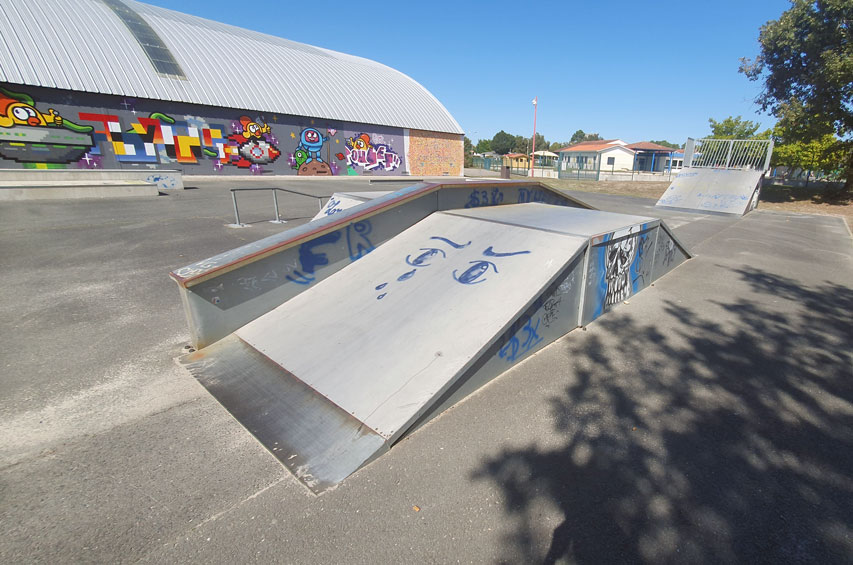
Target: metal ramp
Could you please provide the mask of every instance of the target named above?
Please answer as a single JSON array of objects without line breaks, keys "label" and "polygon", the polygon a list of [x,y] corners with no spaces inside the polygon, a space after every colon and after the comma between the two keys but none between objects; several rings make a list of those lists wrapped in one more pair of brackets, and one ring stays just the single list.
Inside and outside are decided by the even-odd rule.
[{"label": "metal ramp", "polygon": [[657,202],[655,206],[727,214],[743,215],[756,207],[764,173],[756,170],[737,170],[714,168],[684,168],[675,178],[666,191]]},{"label": "metal ramp", "polygon": [[543,204],[518,204],[495,207],[435,212],[361,258],[216,343],[182,359],[194,376],[305,485],[318,494],[328,489],[389,448],[404,435],[542,347],[608,311],[691,256],[660,220]]},{"label": "metal ramp", "polygon": [[655,206],[723,214],[745,215],[757,206],[764,173],[769,169],[773,148],[773,140],[751,139],[742,140],[709,138],[699,139],[688,138],[685,146],[684,162],[685,166],[658,201]]}]

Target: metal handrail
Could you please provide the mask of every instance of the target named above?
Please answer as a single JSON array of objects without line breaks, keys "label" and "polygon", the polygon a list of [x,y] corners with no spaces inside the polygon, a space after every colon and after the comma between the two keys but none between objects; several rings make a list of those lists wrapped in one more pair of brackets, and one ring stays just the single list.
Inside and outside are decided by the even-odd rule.
[{"label": "metal handrail", "polygon": [[233,188],[229,190],[231,191],[235,217],[235,224],[230,224],[235,227],[248,227],[248,225],[240,222],[236,193],[242,191],[249,191],[268,190],[273,191],[274,204],[275,210],[275,219],[269,222],[281,224],[288,222],[281,219],[279,209],[277,197],[277,191],[287,192],[294,194],[318,199],[318,204],[320,211],[323,208],[322,197],[296,191],[275,187],[249,187],[247,188]]}]

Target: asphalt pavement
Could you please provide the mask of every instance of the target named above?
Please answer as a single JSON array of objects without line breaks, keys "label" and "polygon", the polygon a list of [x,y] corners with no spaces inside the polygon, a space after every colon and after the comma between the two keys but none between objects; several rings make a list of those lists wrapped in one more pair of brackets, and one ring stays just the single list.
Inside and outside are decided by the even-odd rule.
[{"label": "asphalt pavement", "polygon": [[405,439],[383,456],[320,497],[309,493],[176,362],[190,339],[177,288],[168,276],[170,270],[309,220],[332,191],[392,190],[410,183],[273,179],[239,181],[241,186],[279,186],[294,191],[278,196],[285,224],[273,224],[271,192],[240,193],[240,218],[251,226],[234,230],[231,193],[235,180],[186,179],[188,190],[150,198],[0,203],[0,329],[4,341],[0,361],[0,562],[399,563],[646,563],[842,563],[853,555],[853,252],[850,233],[842,218],[755,210],[743,219],[655,209],[652,201],[572,191],[572,195],[604,210],[662,217],[696,256],[610,313],[545,348]]}]

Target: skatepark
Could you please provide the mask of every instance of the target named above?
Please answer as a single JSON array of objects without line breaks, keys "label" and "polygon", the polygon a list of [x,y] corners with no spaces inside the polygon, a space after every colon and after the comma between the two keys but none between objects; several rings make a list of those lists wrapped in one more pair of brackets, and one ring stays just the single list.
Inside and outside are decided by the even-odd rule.
[{"label": "skatepark", "polygon": [[[572,331],[567,330],[420,423],[373,460],[317,495],[211,393],[186,360],[197,353],[199,326],[188,325],[180,288],[168,274],[291,229],[312,232],[309,221],[334,192],[405,191],[413,182],[398,178],[373,185],[365,179],[266,179],[227,182],[184,178],[186,189],[151,197],[2,203],[4,373],[0,431],[0,519],[6,531],[0,550],[5,562],[85,561],[330,562],[508,562],[765,561],[842,562],[853,551],[851,456],[853,253],[850,231],[842,218],[755,209],[744,215],[657,207],[654,200],[570,191],[565,200],[603,212],[660,220],[692,257]],[[333,379],[380,366],[388,334],[401,338],[392,349],[412,354],[464,348],[462,329],[507,307],[505,296],[490,294],[488,283],[513,278],[512,260],[531,261],[537,249],[557,249],[577,237],[541,230],[542,246],[515,249],[522,220],[515,215],[483,245],[473,238],[447,293],[481,275],[463,270],[487,249],[503,254],[478,288],[483,300],[459,303],[459,316],[423,330],[373,314],[339,335],[334,318],[367,302],[370,308],[433,300],[411,286],[432,271],[422,270],[409,281],[394,261],[426,246],[394,248],[395,238],[286,303],[282,323],[294,322],[293,349],[281,352],[288,368],[304,363],[303,376],[315,365],[292,358],[322,359],[330,394],[347,389]],[[411,243],[439,235],[459,245],[466,227],[491,208],[460,212],[456,207],[430,213]],[[282,224],[274,224],[268,194],[240,194],[240,219],[250,227],[234,229],[230,187],[279,186]],[[351,409],[383,430],[368,397]],[[260,326],[241,335],[260,348],[271,332]],[[514,293],[516,313],[532,306],[536,292]],[[389,286],[359,274],[382,263]],[[554,274],[541,273],[541,289],[555,282]],[[372,348],[353,343],[356,335],[366,336]],[[519,271],[539,276],[529,262]],[[356,278],[334,282],[350,270]]]}]

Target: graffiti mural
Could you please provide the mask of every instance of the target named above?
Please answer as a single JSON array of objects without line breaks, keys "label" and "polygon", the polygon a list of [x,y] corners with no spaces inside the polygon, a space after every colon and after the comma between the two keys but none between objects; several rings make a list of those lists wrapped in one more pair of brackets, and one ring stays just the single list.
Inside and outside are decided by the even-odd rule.
[{"label": "graffiti mural", "polygon": [[498,352],[499,357],[508,362],[513,362],[531,350],[544,340],[538,333],[541,320],[537,318],[534,324],[532,319],[528,319],[521,331],[511,337],[508,341]]},{"label": "graffiti mural", "polygon": [[324,176],[334,174],[333,170],[322,158],[322,151],[325,143],[331,138],[324,136],[320,130],[314,127],[309,127],[303,129],[299,135],[299,143],[294,151],[293,158],[294,159],[298,175]]},{"label": "graffiti mural", "polygon": [[[281,153],[272,141],[271,128],[266,124],[261,125],[245,115],[231,125],[233,133],[224,137],[225,126],[221,124],[209,124],[200,118],[191,118],[181,121],[161,112],[155,112],[146,117],[138,117],[123,131],[118,115],[80,112],[80,120],[99,123],[94,129],[96,142],[108,144],[118,163],[160,164],[197,164],[204,159],[213,159],[216,171],[229,164],[243,169],[273,163]],[[91,153],[96,156],[101,154],[102,146],[97,146]]]},{"label": "graffiti mural", "polygon": [[625,237],[620,241],[605,247],[605,282],[606,286],[605,301],[605,306],[609,306],[625,300],[632,294],[631,275],[630,271],[635,259],[640,238],[632,231],[636,228],[631,226],[625,234],[618,232],[614,234],[614,238]]},{"label": "graffiti mural", "polygon": [[291,274],[286,275],[287,279],[297,284],[304,285],[309,285],[317,279],[315,274],[318,269],[330,264],[329,258],[326,252],[316,249],[323,246],[336,244],[342,237],[342,231],[345,236],[350,261],[355,261],[374,250],[375,248],[368,237],[372,230],[372,224],[368,221],[361,221],[348,225],[345,229],[326,234],[301,244],[298,251],[298,268],[294,269]]},{"label": "graffiti mural", "polygon": [[[215,156],[212,137],[221,142],[221,130],[205,128],[188,122],[177,122],[174,118],[159,112],[152,113],[147,117],[139,117],[130,123],[127,129],[123,128],[119,116],[114,114],[79,112],[80,121],[96,122],[94,129],[94,137],[97,144],[90,153],[94,155],[102,155],[104,150],[109,150],[119,163],[164,164],[174,163],[196,164],[203,155]],[[211,141],[207,148],[203,148],[199,135]]]},{"label": "graffiti mural", "polygon": [[46,114],[36,108],[34,99],[30,95],[0,88],[0,157],[20,163],[72,163],[81,158],[94,143],[91,133],[93,127],[79,125],[63,118],[54,108],[49,108]]},{"label": "graffiti mural", "polygon": [[[167,169],[196,174],[379,175],[409,174],[408,131],[400,127],[369,125],[271,113],[264,115],[252,111],[157,100],[0,83],[0,167],[26,168],[135,169]],[[429,159],[442,161],[459,146],[459,159],[452,159],[461,163],[461,136],[424,135],[413,143],[422,149],[419,158],[429,153]],[[442,171],[449,172],[448,166],[442,164]]]},{"label": "graffiti mural", "polygon": [[464,208],[474,208],[484,206],[498,205],[502,203],[504,199],[503,191],[497,188],[494,188],[490,191],[473,189]]},{"label": "graffiti mural", "polygon": [[349,171],[360,168],[366,171],[382,170],[387,171],[393,171],[400,167],[402,161],[400,157],[389,145],[372,140],[369,134],[363,133],[346,140],[345,153],[337,153],[336,157],[340,160],[345,160]]},{"label": "graffiti mural", "polygon": [[[407,255],[404,261],[406,265],[414,268],[403,273],[397,277],[396,282],[404,282],[413,278],[420,269],[428,268],[448,258],[448,254],[452,255],[454,250],[459,250],[469,247],[473,242],[460,243],[441,236],[431,236],[430,240],[437,242],[430,246],[418,248],[420,253]],[[466,262],[467,268],[458,267],[450,272],[450,276],[457,282],[467,286],[486,282],[490,273],[499,273],[496,263],[485,258]],[[483,257],[500,258],[530,253],[529,250],[502,252],[495,252],[492,246],[488,246],[482,253]],[[388,281],[375,286],[375,291],[381,291],[376,300],[382,300],[388,294]]]},{"label": "graffiti mural", "polygon": [[271,132],[271,127],[265,123],[261,124],[254,121],[248,116],[240,116],[238,125],[232,123],[232,127],[236,131],[227,137],[228,144],[220,146],[220,163],[224,165],[231,165],[241,168],[253,168],[256,173],[263,172],[262,165],[267,165],[272,163],[281,155],[281,151],[274,145],[275,139]]}]

